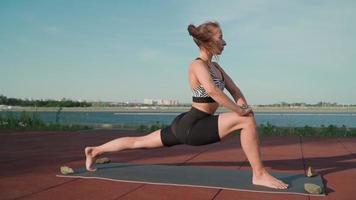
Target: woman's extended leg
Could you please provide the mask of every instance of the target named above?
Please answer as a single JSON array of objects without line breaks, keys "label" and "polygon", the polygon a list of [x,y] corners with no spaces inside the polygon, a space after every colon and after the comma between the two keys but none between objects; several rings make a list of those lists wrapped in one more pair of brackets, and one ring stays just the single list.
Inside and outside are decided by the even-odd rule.
[{"label": "woman's extended leg", "polygon": [[95,157],[104,153],[111,152],[116,152],[121,151],[126,149],[149,148],[156,148],[165,146],[162,143],[160,133],[161,129],[159,129],[149,134],[142,136],[137,136],[117,138],[99,146],[91,147],[86,147],[85,149],[86,161],[86,169],[89,171],[96,171],[92,167]]},{"label": "woman's extended leg", "polygon": [[249,161],[253,171],[253,177],[252,182],[257,185],[261,185],[273,188],[284,189],[288,188],[288,184],[286,184],[270,175],[265,169],[262,162],[261,157],[260,145],[258,132],[257,131],[255,119],[253,115],[247,116],[239,116],[237,113],[231,112],[227,113],[223,113],[219,115],[218,124],[219,130],[219,134],[220,138],[222,138],[236,130],[241,130],[241,145],[244,151],[246,156]]}]

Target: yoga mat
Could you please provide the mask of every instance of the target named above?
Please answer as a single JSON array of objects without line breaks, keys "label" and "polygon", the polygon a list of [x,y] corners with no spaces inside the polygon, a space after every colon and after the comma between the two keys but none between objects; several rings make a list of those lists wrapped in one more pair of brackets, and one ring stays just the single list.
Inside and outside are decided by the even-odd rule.
[{"label": "yoga mat", "polygon": [[[95,172],[88,172],[85,168],[75,169],[73,174],[64,175],[60,174],[56,175],[58,177],[84,178],[97,179],[102,179],[116,181],[153,184],[164,185],[172,185],[198,187],[245,191],[253,192],[274,193],[282,193],[317,196],[325,196],[325,189],[320,175],[308,178],[303,174],[275,172],[269,172],[275,177],[289,184],[289,188],[284,190],[269,188],[262,186],[253,185],[251,181],[252,179],[252,174],[251,170],[244,170],[226,169],[198,166],[180,166],[170,165],[123,163],[109,163],[107,164],[94,164],[97,169]],[[304,189],[304,183],[313,183],[322,187],[322,194],[309,194]]]}]

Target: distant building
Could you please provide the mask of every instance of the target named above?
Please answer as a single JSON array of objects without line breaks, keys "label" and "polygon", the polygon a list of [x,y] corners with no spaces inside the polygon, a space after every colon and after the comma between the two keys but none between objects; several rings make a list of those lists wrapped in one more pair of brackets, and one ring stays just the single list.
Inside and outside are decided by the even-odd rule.
[{"label": "distant building", "polygon": [[12,106],[4,105],[0,105],[0,109],[3,110],[8,109],[12,109]]},{"label": "distant building", "polygon": [[153,105],[177,105],[179,104],[178,100],[162,99],[144,99],[144,104]]},{"label": "distant building", "polygon": [[153,105],[154,101],[153,99],[144,99],[144,102],[142,103],[146,104]]}]

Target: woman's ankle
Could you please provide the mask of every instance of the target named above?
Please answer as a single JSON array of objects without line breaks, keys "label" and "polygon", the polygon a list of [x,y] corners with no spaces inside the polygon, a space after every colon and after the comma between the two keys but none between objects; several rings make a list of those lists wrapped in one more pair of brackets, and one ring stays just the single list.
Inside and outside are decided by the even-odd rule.
[{"label": "woman's ankle", "polygon": [[264,167],[262,168],[253,170],[253,176],[258,177],[260,177],[267,173],[268,173],[266,169]]},{"label": "woman's ankle", "polygon": [[101,150],[97,147],[92,147],[92,156],[95,157],[96,157],[102,154],[100,151]]}]

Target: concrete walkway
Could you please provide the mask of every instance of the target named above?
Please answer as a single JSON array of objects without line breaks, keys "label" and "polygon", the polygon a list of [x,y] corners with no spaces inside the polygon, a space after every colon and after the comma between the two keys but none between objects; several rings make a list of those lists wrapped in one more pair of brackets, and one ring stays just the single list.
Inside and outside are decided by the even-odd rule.
[{"label": "concrete walkway", "polygon": [[[356,138],[314,137],[285,136],[271,137],[261,137],[262,156],[266,167],[269,171],[291,172],[304,173],[309,165],[322,175],[325,183],[327,196],[321,197],[286,194],[276,194],[260,193],[178,186],[167,186],[107,181],[103,180],[60,178],[55,176],[59,171],[60,165],[67,165],[75,168],[84,167],[85,156],[84,151],[85,146],[98,145],[118,137],[137,135],[144,135],[131,130],[91,130],[93,131],[65,132],[42,131],[38,132],[0,132],[0,199],[86,199],[98,199],[102,200],[111,199],[167,199],[171,200],[192,199],[216,200],[235,199],[282,199],[305,200],[312,199],[355,200],[356,170]],[[113,162],[125,162],[159,164],[191,165],[235,169],[250,169],[249,164],[240,145],[240,137],[236,135],[231,135],[219,143],[197,147],[182,145],[167,148],[129,150],[116,153],[106,154]]]}]

